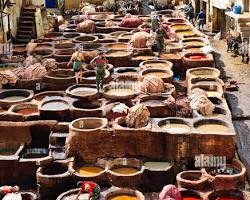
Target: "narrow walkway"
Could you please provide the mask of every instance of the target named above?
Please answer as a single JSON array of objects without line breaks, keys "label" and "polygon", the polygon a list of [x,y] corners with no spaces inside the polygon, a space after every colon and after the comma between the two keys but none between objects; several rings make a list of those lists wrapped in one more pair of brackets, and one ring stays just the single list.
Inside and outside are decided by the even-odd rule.
[{"label": "narrow walkway", "polygon": [[237,135],[237,147],[238,153],[240,158],[247,168],[248,173],[248,177],[250,180],[250,64],[242,64],[240,56],[236,57],[231,57],[232,54],[226,52],[226,45],[225,41],[215,41],[211,44],[216,50],[215,57],[216,63],[216,67],[221,70],[222,74],[221,78],[225,81],[226,80],[230,81],[234,80],[238,82],[239,90],[234,92],[226,92],[226,98],[232,113],[233,121]]}]

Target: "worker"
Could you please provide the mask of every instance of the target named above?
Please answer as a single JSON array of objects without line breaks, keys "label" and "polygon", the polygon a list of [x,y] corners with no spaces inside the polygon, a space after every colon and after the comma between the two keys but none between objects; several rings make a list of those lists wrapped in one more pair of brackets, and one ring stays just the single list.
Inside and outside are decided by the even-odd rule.
[{"label": "worker", "polygon": [[190,22],[194,25],[194,9],[192,4],[191,1],[188,5],[188,8],[185,13],[186,13],[187,16]]},{"label": "worker", "polygon": [[78,182],[78,186],[80,186],[80,190],[77,195],[75,199],[76,200],[78,200],[80,196],[83,192],[87,192],[89,195],[89,196],[88,200],[99,200],[100,196],[101,189],[100,186],[93,182],[89,181],[84,181],[82,182]]},{"label": "worker", "polygon": [[151,20],[152,28],[153,32],[156,32],[157,28],[158,30],[159,28],[160,19],[156,12],[154,12],[153,11]]},{"label": "worker", "polygon": [[[249,48],[248,41],[244,41],[242,44],[241,48],[242,62],[248,64],[249,62]],[[246,57],[246,62],[245,60]]]},{"label": "worker", "polygon": [[174,185],[166,185],[163,189],[159,195],[159,200],[182,200],[182,197],[180,192],[178,188]]},{"label": "worker", "polygon": [[103,54],[102,52],[100,55],[99,55],[95,58],[94,59],[92,63],[94,64],[96,71],[96,84],[98,92],[98,93],[102,91],[103,91],[104,81],[105,76],[105,72],[108,62],[104,55]]},{"label": "worker", "polygon": [[60,12],[63,17],[65,16],[65,0],[59,0],[59,6]]},{"label": "worker", "polygon": [[73,70],[75,73],[75,77],[77,85],[82,79],[82,70],[85,60],[85,59],[79,48],[78,48],[75,53],[73,53],[70,60],[68,64],[67,65],[69,69],[72,64],[73,66]]},{"label": "worker", "polygon": [[198,12],[197,18],[198,26],[199,30],[205,31],[204,30],[204,26],[206,18],[206,15],[203,11],[202,9],[199,14]]},{"label": "worker", "polygon": [[232,34],[229,33],[226,38],[227,44],[227,52],[231,51],[232,53],[233,45],[233,39]]},{"label": "worker", "polygon": [[13,186],[4,186],[0,187],[0,200],[2,200],[7,194],[11,193],[15,193],[19,191],[19,187],[17,186],[11,187]]},{"label": "worker", "polygon": [[164,36],[165,34],[163,33],[165,33],[163,29],[164,28],[159,28],[158,30],[157,28],[156,35],[156,45],[158,52],[158,56],[160,57],[162,53],[163,52],[165,47]]}]

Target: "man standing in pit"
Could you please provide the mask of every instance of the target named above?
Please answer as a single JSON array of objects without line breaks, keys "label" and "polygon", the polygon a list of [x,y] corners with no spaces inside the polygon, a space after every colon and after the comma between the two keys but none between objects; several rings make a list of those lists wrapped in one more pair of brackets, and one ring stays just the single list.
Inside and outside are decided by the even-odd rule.
[{"label": "man standing in pit", "polygon": [[83,192],[87,192],[89,195],[89,200],[99,200],[100,196],[101,189],[100,186],[93,182],[89,181],[82,181],[84,182],[80,182],[79,181],[78,186],[80,186],[80,190],[77,195],[75,199],[76,200],[78,200],[80,196]]}]

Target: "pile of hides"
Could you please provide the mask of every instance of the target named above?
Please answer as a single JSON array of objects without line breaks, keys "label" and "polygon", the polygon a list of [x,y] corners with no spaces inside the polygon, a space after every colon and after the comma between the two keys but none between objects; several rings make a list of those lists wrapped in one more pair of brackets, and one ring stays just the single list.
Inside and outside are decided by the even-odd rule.
[{"label": "pile of hides", "polygon": [[3,85],[7,84],[14,85],[15,85],[18,79],[17,75],[10,70],[8,70],[0,72],[0,83]]},{"label": "pile of hides", "polygon": [[91,20],[86,20],[82,22],[77,25],[76,31],[82,33],[94,33],[95,31],[95,22]]},{"label": "pile of hides", "polygon": [[126,123],[129,128],[141,128],[147,126],[149,122],[150,117],[150,113],[148,109],[145,105],[141,104],[137,105],[136,105],[129,109],[128,115],[126,117]]},{"label": "pile of hides", "polygon": [[192,110],[189,104],[189,101],[187,96],[185,95],[179,95],[176,99],[176,117],[187,117],[187,118],[192,116]]},{"label": "pile of hides", "polygon": [[145,77],[140,85],[140,88],[141,92],[150,93],[162,93],[166,90],[165,89],[164,81],[160,78],[152,76],[149,76]]},{"label": "pile of hides", "polygon": [[174,185],[168,185],[166,186],[165,186],[159,195],[159,200],[182,200],[182,197],[180,192],[178,188]]},{"label": "pile of hides", "polygon": [[31,80],[40,79],[44,76],[49,72],[54,70],[57,69],[56,63],[55,59],[45,59],[41,60],[38,58],[31,56],[30,56],[26,58],[23,64],[16,69],[13,70],[13,73],[21,80]]},{"label": "pile of hides", "polygon": [[52,58],[46,58],[42,60],[42,65],[46,68],[47,72],[50,72],[57,69],[56,60]]},{"label": "pile of hides", "polygon": [[193,89],[189,95],[189,99],[191,108],[198,111],[202,114],[205,115],[209,115],[213,114],[214,108],[215,108],[213,103],[209,100],[207,95],[205,91],[199,88],[195,88],[197,89]]},{"label": "pile of hides", "polygon": [[90,19],[89,15],[85,14],[87,15],[78,15],[74,17],[74,20],[76,24],[78,24],[85,21],[85,20],[89,20]]},{"label": "pile of hides", "polygon": [[111,21],[106,21],[105,23],[105,27],[113,27],[117,25],[115,22],[110,20]]},{"label": "pile of hides", "polygon": [[143,20],[136,16],[134,16],[127,14],[122,20],[120,24],[121,27],[132,28],[136,28],[142,24],[143,22]]},{"label": "pile of hides", "polygon": [[138,32],[134,34],[133,34],[132,38],[131,36],[130,45],[134,48],[145,48],[149,47],[147,45],[148,39],[150,36],[150,34],[146,32]]}]

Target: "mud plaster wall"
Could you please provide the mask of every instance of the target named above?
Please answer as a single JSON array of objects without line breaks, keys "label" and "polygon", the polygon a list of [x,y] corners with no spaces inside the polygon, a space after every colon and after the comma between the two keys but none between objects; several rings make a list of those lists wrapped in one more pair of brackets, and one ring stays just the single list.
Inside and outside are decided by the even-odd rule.
[{"label": "mud plaster wall", "polygon": [[[10,27],[12,35],[15,36],[17,31],[17,27],[18,19],[20,15],[22,4],[22,0],[15,0],[16,5],[15,3],[14,5],[10,7],[5,9],[5,12],[10,13]],[[8,17],[5,17],[3,18],[4,22],[4,32],[6,33],[8,30]]]}]

